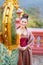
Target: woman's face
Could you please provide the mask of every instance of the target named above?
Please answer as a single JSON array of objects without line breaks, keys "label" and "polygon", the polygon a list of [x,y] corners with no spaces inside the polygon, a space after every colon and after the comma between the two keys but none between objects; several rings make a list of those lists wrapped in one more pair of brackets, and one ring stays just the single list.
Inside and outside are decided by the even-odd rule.
[{"label": "woman's face", "polygon": [[21,26],[24,26],[24,28],[27,24],[27,19],[23,18],[23,20],[22,18],[20,22]]}]

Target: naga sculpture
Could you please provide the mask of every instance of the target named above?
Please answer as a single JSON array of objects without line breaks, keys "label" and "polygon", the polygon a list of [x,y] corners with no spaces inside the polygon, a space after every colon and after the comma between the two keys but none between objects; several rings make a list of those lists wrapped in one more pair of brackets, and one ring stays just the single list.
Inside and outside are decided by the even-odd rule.
[{"label": "naga sculpture", "polygon": [[[15,23],[16,19],[17,16],[16,11],[19,7],[18,2],[18,0],[6,0],[3,6],[4,7],[3,16],[1,24],[2,28],[1,26],[0,37],[0,65],[17,65],[19,52],[18,48],[19,42],[20,41],[19,38],[20,37],[17,33],[16,35],[16,28],[15,24],[16,22]],[[16,63],[15,61],[16,59]]]},{"label": "naga sculpture", "polygon": [[[0,42],[2,40],[4,45],[5,44],[6,47],[10,49],[12,49],[12,48],[16,48],[18,44],[18,42],[17,42],[17,36],[18,36],[18,38],[20,37],[16,34],[16,26],[15,25],[16,22],[15,21],[16,21],[16,17],[17,17],[16,11],[18,9],[18,3],[17,0],[15,0],[13,1],[13,0],[6,0],[3,6],[4,6],[4,12],[3,12],[3,20],[2,20],[2,31],[0,32],[0,37],[1,35],[1,34],[3,39],[0,39]],[[1,33],[2,33],[2,34]],[[12,47],[13,46],[13,47]]]}]

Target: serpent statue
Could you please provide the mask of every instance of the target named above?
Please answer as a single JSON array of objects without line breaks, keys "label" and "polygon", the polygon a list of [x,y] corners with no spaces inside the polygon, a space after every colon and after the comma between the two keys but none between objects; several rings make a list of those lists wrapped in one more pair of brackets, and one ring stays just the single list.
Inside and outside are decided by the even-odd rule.
[{"label": "serpent statue", "polygon": [[16,22],[14,21],[16,21],[16,17],[17,17],[16,11],[19,7],[18,2],[18,0],[6,0],[3,6],[4,8],[3,12],[3,16],[1,24],[0,37],[0,65],[17,65],[18,61],[19,51],[18,47],[19,43],[19,36],[20,35],[16,34],[16,25],[15,27]]}]

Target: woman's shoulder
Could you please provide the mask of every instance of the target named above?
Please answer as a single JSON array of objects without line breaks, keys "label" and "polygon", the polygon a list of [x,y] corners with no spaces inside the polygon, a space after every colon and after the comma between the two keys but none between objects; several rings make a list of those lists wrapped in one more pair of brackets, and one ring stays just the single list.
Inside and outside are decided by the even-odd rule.
[{"label": "woman's shoulder", "polygon": [[27,27],[27,31],[29,35],[32,34],[31,29],[30,31]]},{"label": "woman's shoulder", "polygon": [[16,33],[20,34],[19,33],[21,32],[20,27],[20,26],[16,29]]}]

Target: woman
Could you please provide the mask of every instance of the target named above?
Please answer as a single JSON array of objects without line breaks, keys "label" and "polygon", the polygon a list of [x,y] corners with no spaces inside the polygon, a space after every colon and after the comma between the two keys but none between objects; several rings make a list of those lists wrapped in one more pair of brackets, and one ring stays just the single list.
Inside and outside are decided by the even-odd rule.
[{"label": "woman", "polygon": [[32,56],[31,45],[33,45],[34,41],[34,37],[31,32],[27,30],[26,26],[28,21],[28,15],[27,14],[23,14],[23,16],[21,18],[20,25],[17,29],[17,33],[20,34],[20,45],[19,50],[20,48],[19,58],[18,65],[32,65]]}]

